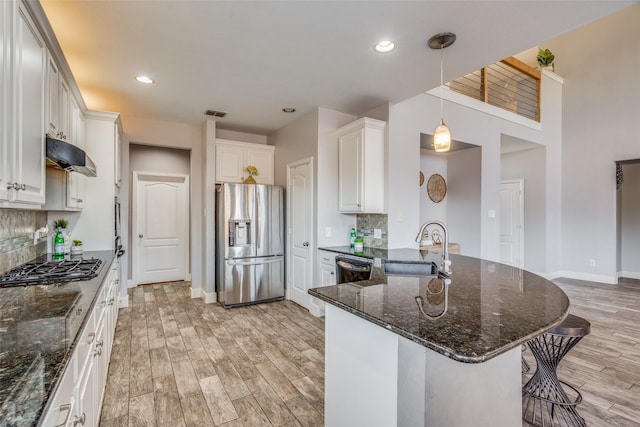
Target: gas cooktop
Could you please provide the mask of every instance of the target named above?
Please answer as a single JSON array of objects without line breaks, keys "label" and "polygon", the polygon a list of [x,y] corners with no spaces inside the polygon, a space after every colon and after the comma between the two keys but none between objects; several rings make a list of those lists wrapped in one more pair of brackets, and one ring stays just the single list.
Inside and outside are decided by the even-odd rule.
[{"label": "gas cooktop", "polygon": [[59,282],[63,282],[87,280],[97,276],[102,260],[92,258],[90,259],[67,260],[40,262],[24,264],[0,276],[0,288],[18,286],[48,284]]}]

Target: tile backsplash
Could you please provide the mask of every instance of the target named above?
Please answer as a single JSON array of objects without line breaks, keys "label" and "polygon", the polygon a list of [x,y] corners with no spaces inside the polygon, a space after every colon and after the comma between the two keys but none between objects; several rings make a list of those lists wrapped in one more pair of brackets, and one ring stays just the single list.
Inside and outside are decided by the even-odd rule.
[{"label": "tile backsplash", "polygon": [[34,258],[47,252],[47,238],[43,237],[34,244],[31,233],[47,224],[47,212],[43,211],[10,209],[0,209],[0,274],[10,270],[19,265],[29,261]]},{"label": "tile backsplash", "polygon": [[[356,223],[357,235],[362,237],[364,242],[365,247],[384,249],[388,248],[388,214],[356,214]],[[381,238],[378,239],[374,238],[374,229],[381,229]]]}]

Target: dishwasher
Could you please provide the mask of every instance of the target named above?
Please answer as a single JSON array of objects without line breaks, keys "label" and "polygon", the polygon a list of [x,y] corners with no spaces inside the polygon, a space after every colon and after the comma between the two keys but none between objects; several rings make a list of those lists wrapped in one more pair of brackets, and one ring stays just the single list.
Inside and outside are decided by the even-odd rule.
[{"label": "dishwasher", "polygon": [[364,280],[368,280],[371,278],[373,269],[373,260],[366,258],[339,255],[335,257],[336,267],[336,280],[337,284],[351,282],[355,282]]}]

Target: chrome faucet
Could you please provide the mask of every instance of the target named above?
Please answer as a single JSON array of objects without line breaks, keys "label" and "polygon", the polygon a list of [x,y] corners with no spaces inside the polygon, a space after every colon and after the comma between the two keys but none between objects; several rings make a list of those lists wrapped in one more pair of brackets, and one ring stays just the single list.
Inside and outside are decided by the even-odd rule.
[{"label": "chrome faucet", "polygon": [[442,247],[442,253],[441,264],[440,268],[442,272],[447,273],[451,273],[450,264],[451,266],[451,261],[449,260],[448,239],[448,230],[446,226],[443,222],[436,220],[429,220],[422,224],[422,225],[415,240],[417,243],[421,243],[422,236],[426,228],[431,225],[436,225],[440,227],[443,232]]}]

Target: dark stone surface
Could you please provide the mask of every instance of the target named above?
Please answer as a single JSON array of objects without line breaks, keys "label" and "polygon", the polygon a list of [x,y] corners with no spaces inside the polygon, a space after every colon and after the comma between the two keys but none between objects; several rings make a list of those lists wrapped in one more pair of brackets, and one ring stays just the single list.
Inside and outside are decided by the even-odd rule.
[{"label": "dark stone surface", "polygon": [[[84,252],[84,258],[97,258],[102,260],[98,275],[91,280],[41,285],[20,286],[0,289],[0,426],[31,426],[37,423],[66,366],[69,356],[75,347],[77,337],[84,326],[87,316],[93,309],[96,297],[110,268],[114,255],[111,251]],[[45,261],[51,255],[45,255],[29,262]]]},{"label": "dark stone surface", "polygon": [[[561,322],[568,313],[569,301],[565,293],[553,283],[539,276],[523,270],[495,262],[457,255],[451,255],[452,265],[451,283],[445,286],[444,279],[401,276],[388,276],[383,280],[371,280],[310,289],[309,294],[376,324],[457,361],[471,363],[480,363],[505,352],[552,328]],[[416,249],[397,249],[391,250],[369,249],[362,256],[401,261],[438,261],[441,254],[423,254]],[[423,314],[442,314],[447,296],[447,311],[440,317],[433,319]],[[348,246],[344,252],[335,248],[320,248],[335,252],[350,253]]]}]

